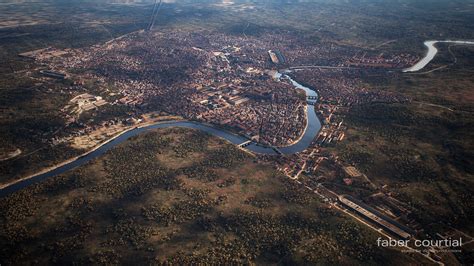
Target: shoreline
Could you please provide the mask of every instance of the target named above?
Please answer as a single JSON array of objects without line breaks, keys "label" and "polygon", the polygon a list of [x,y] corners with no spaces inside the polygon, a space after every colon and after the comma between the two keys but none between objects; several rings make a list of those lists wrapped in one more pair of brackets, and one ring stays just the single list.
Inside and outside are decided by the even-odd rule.
[{"label": "shoreline", "polygon": [[30,179],[36,176],[38,176],[54,170],[73,162],[81,158],[86,156],[100,148],[110,142],[124,134],[136,128],[137,127],[130,127],[118,133],[112,137],[99,144],[95,146],[91,149],[79,155],[61,162],[55,165],[48,167],[42,169],[37,172],[13,181],[3,184],[0,185],[0,190],[2,190],[8,187],[12,186],[16,184]]},{"label": "shoreline", "polygon": [[474,41],[454,40],[442,40],[444,41],[436,40],[428,40],[423,43],[428,49],[425,56],[412,66],[404,69],[402,71],[403,73],[416,72],[423,69],[424,68],[435,58],[438,53],[438,49],[434,46],[438,43],[449,43],[465,45],[474,45]]},{"label": "shoreline", "polygon": [[[309,97],[313,97],[309,95],[308,94],[306,89],[313,91],[316,95],[317,99],[316,100],[317,103],[319,100],[319,96],[318,92],[314,89],[305,86],[295,81],[292,77],[287,74],[281,74],[280,69],[279,71],[276,72],[276,75],[280,74],[280,76],[276,78],[278,78],[279,79],[284,76],[298,89],[303,90],[305,93],[306,100]],[[281,148],[290,147],[297,144],[300,140],[301,141],[305,134],[308,128],[309,124],[308,103],[306,102],[305,106],[304,104],[306,119],[306,123],[303,131],[297,139],[289,144],[284,146],[277,147],[277,148]],[[293,83],[298,83],[300,87],[301,86],[307,89],[300,88]],[[318,136],[319,138],[320,131],[320,129],[318,133],[315,137],[315,140]],[[316,113],[316,109],[315,111],[316,119],[320,120]],[[283,70],[283,72],[287,71],[289,70]]]},{"label": "shoreline", "polygon": [[[170,123],[183,122],[188,122],[194,124],[199,124],[207,126],[215,129],[220,131],[224,131],[237,137],[242,137],[242,136],[233,132],[228,131],[207,123],[199,122],[188,120],[166,120],[154,122],[149,122],[129,127],[120,132],[108,139],[95,146],[91,149],[81,154],[74,157],[68,159],[52,166],[44,168],[35,173],[0,185],[0,191],[19,183],[26,181],[41,175],[55,170],[66,165],[74,162],[82,158],[87,156],[109,143],[130,131],[137,129],[141,129],[155,125]],[[217,136],[218,138],[223,139],[233,145],[253,156],[257,155],[253,152],[241,147],[237,144],[235,144],[225,138]],[[177,127],[182,127],[180,126],[174,126]]]},{"label": "shoreline", "polygon": [[304,136],[307,130],[309,124],[308,109],[308,104],[307,104],[305,105],[304,105],[306,117],[306,121],[305,126],[302,132],[297,139],[291,142],[291,143],[284,146],[275,147],[278,149],[292,146],[297,144]]},{"label": "shoreline", "polygon": [[[5,196],[10,193],[6,192],[6,194],[2,195],[7,189],[24,182],[28,182],[28,181],[68,165],[90,155],[103,147],[109,143],[117,139],[130,131],[143,129],[144,130],[156,129],[161,127],[152,128],[154,126],[159,126],[165,124],[170,124],[170,127],[186,127],[178,124],[176,124],[181,122],[188,123],[199,126],[200,125],[233,135],[233,136],[248,139],[247,138],[238,134],[220,128],[214,125],[210,124],[187,120],[163,120],[165,121],[149,122],[129,127],[87,151],[79,155],[52,166],[42,169],[35,173],[0,185],[0,198]],[[253,156],[261,153],[256,152],[240,147],[239,144],[234,143],[230,140],[222,136],[214,135],[217,137],[226,141]],[[302,139],[308,125],[307,124],[304,131],[301,135],[299,139]],[[203,130],[198,128],[193,128],[196,130]],[[264,147],[271,149],[276,147]],[[306,104],[304,108],[308,108]],[[214,134],[207,132],[212,135]]]},{"label": "shoreline", "polygon": [[96,145],[89,150],[81,154],[71,158],[49,167],[44,168],[33,174],[9,182],[4,184],[0,184],[0,191],[6,188],[16,184],[27,180],[39,175],[41,175],[59,168],[75,161],[90,154],[99,149],[103,146],[118,138],[122,135],[132,130],[141,128],[149,126],[163,122],[186,121],[184,120],[163,120],[165,121],[149,122],[143,123],[139,125],[131,126],[119,132],[110,138]]},{"label": "shoreline", "polygon": [[[136,130],[136,135],[146,130],[168,127],[185,127],[204,131],[210,134],[225,140],[252,155],[261,154],[273,155],[282,154],[294,154],[305,150],[311,144],[313,140],[319,136],[320,127],[309,143],[303,147],[295,147],[296,150],[292,151],[291,148],[298,145],[305,137],[309,127],[310,122],[309,109],[313,110],[315,108],[309,108],[307,103],[304,105],[306,117],[306,124],[302,133],[299,138],[294,141],[290,145],[277,147],[273,146],[261,146],[252,140],[254,147],[244,148],[239,146],[239,141],[249,138],[235,133],[211,124],[189,120],[173,120],[151,121],[131,126],[127,128],[89,150],[79,155],[52,166],[42,169],[35,173],[0,185],[0,198],[19,190],[27,186],[38,182],[49,177],[58,175],[84,164],[102,154],[114,146],[108,148],[105,146],[129,132]],[[305,96],[307,97],[314,93],[318,96],[316,91],[306,87],[298,83],[287,76],[287,77],[297,89],[301,89],[305,91]],[[288,151],[281,152],[280,149],[285,149],[285,147]],[[319,117],[315,114],[315,119],[319,121]],[[99,155],[93,155],[97,150]],[[264,151],[267,149],[273,152]],[[191,126],[186,126],[187,122]],[[260,147],[258,151],[255,147]],[[276,70],[276,74],[280,73]],[[101,150],[104,146],[104,151]],[[91,158],[84,158],[89,156]]]}]

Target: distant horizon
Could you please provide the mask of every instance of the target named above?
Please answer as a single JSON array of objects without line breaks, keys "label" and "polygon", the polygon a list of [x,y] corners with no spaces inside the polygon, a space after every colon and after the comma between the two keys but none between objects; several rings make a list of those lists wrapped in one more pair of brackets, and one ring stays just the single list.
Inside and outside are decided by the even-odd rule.
[{"label": "distant horizon", "polygon": [[0,1],[0,201],[0,265],[68,265],[91,264],[124,265],[430,265],[469,265],[474,263],[474,36],[474,0],[204,0],[72,0]]}]

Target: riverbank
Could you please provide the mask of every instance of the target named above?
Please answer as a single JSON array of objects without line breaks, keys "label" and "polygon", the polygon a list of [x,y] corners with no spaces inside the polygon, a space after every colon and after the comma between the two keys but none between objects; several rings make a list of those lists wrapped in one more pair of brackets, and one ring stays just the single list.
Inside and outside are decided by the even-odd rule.
[{"label": "riverbank", "polygon": [[17,149],[13,151],[5,154],[4,155],[0,155],[0,162],[12,159],[22,154],[22,150],[21,149]]},{"label": "riverbank", "polygon": [[277,148],[281,148],[290,147],[297,144],[299,142],[300,142],[305,134],[308,127],[309,122],[308,115],[308,106],[306,105],[304,105],[304,109],[305,109],[304,113],[306,114],[306,121],[305,126],[303,130],[297,139],[296,139],[290,143],[284,146],[277,147]]},{"label": "riverbank", "polygon": [[[279,81],[283,78],[286,79],[296,88],[304,91],[306,98],[310,97],[314,97],[319,98],[319,96],[316,91],[305,86],[299,83],[286,74],[281,73],[291,73],[293,70],[287,69],[277,71],[273,70],[267,71],[268,75],[272,76],[275,79]],[[281,149],[290,148],[298,144],[302,140],[305,135],[310,123],[310,117],[308,109],[308,104],[304,105],[305,110],[304,112],[306,116],[306,121],[305,126],[302,132],[299,137],[290,143],[284,146],[277,147],[277,149]],[[314,112],[314,108],[309,108]]]},{"label": "riverbank", "polygon": [[86,156],[100,148],[110,142],[124,134],[129,131],[134,129],[134,127],[131,127],[117,134],[113,137],[96,146],[90,150],[82,154],[75,157],[69,159],[53,166],[45,168],[36,173],[27,176],[7,183],[5,184],[1,184],[0,187],[0,191],[6,188],[25,181],[37,176],[50,172],[71,163],[78,160],[79,159]]},{"label": "riverbank", "polygon": [[434,40],[428,40],[430,41],[425,41],[424,44],[428,49],[427,53],[424,58],[423,58],[414,65],[411,67],[407,68],[403,70],[404,73],[411,72],[415,72],[420,70],[427,66],[435,57],[438,52],[438,50],[435,46],[435,44],[440,43],[449,43],[467,45],[474,45],[474,41],[451,40],[440,41]]},{"label": "riverbank", "polygon": [[2,184],[0,184],[0,191],[10,186],[23,182],[32,178],[36,176],[42,175],[60,168],[75,161],[88,155],[99,149],[103,146],[114,140],[124,134],[130,131],[135,129],[150,126],[162,122],[177,121],[181,121],[181,119],[165,120],[157,119],[159,120],[148,121],[137,125],[126,127],[122,130],[111,137],[106,139],[103,141],[95,145],[89,150],[79,155],[66,160],[58,164],[48,167],[44,168],[33,174],[20,178],[19,179]]},{"label": "riverbank", "polygon": [[[82,165],[100,156],[112,148],[133,136],[140,134],[145,131],[158,128],[177,127],[182,127],[200,130],[224,139],[237,146],[250,140],[243,136],[224,130],[213,125],[192,121],[179,120],[179,121],[174,120],[172,121],[148,121],[142,124],[132,126],[128,128],[109,139],[98,145],[89,151],[51,167],[44,169],[37,173],[7,183],[0,186],[0,197],[3,197],[18,190],[47,178],[61,174],[74,168]],[[305,105],[305,111],[307,122],[304,130],[298,140],[291,145],[284,147],[276,147],[262,146],[252,141],[248,146],[240,148],[252,154],[274,155],[285,154],[293,154],[303,151],[311,145],[321,128],[321,124],[312,105]],[[297,88],[305,91],[306,96],[317,96],[316,92],[298,83],[285,74],[284,76]]]}]

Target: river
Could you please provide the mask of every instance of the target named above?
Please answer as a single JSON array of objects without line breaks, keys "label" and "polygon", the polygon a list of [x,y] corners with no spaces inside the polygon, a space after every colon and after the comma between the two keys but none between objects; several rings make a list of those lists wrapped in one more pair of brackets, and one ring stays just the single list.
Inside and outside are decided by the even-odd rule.
[{"label": "river", "polygon": [[424,58],[421,59],[421,60],[411,67],[403,70],[403,72],[414,72],[418,71],[422,69],[432,61],[438,52],[438,50],[435,46],[435,44],[440,43],[450,43],[457,44],[474,45],[474,41],[449,40],[439,41],[435,40],[431,40],[429,41],[425,41],[424,44],[428,49],[427,53]]},{"label": "river", "polygon": [[[48,171],[24,179],[0,189],[0,198],[19,190],[27,186],[41,181],[47,178],[61,174],[74,168],[82,165],[102,155],[109,150],[131,137],[152,129],[172,127],[183,127],[197,129],[227,140],[232,143],[238,145],[248,141],[247,138],[213,126],[191,121],[171,121],[167,122],[161,122],[151,125],[130,130],[113,139],[89,153],[74,160],[61,165]],[[321,124],[317,116],[313,105],[308,105],[306,111],[307,121],[307,125],[302,137],[295,143],[286,147],[281,147],[277,150],[283,154],[292,154],[300,152],[306,149],[313,141],[321,128]],[[452,40],[438,41],[434,40],[432,41],[425,41],[424,44],[428,49],[427,55],[413,66],[402,71],[405,72],[414,72],[423,69],[436,55],[438,51],[435,45],[437,43],[474,44],[472,41],[450,41]],[[307,97],[318,97],[318,94],[313,90],[300,84],[287,75],[292,70],[284,70],[285,74],[275,71],[273,77],[278,80],[284,79],[288,79],[295,88],[304,90]],[[275,148],[259,145],[254,142],[244,148],[249,151],[259,154],[263,154],[274,155],[278,154]]]},{"label": "river", "polygon": [[[160,122],[148,126],[140,127],[127,131],[92,151],[70,162],[65,163],[57,167],[43,173],[37,174],[6,186],[0,190],[0,197],[4,197],[27,186],[41,181],[47,178],[55,176],[66,172],[74,168],[82,165],[102,155],[109,150],[133,136],[140,134],[148,130],[161,128],[176,127],[182,127],[200,130],[224,139],[234,144],[239,145],[249,140],[246,137],[209,125],[197,122],[189,121],[169,121],[167,122]],[[307,125],[302,137],[295,143],[289,146],[278,148],[278,151],[284,154],[292,154],[300,152],[308,148],[317,135],[321,128],[321,124],[317,116],[313,105],[308,105],[306,111],[307,121]],[[286,78],[292,83],[295,88],[304,90],[307,96],[318,97],[317,93],[313,90],[300,84],[292,79],[287,75],[277,72],[274,76],[278,81],[282,78]],[[254,142],[244,148],[249,151],[260,154],[277,155],[275,148],[258,145]]]}]

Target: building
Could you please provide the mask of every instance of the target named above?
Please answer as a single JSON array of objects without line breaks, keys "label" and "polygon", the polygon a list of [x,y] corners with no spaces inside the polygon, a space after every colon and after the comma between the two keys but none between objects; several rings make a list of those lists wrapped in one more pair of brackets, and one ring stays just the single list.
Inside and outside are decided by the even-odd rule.
[{"label": "building", "polygon": [[235,96],[230,98],[229,97],[228,102],[233,105],[238,105],[248,101],[250,99],[248,98],[243,97]]},{"label": "building", "polygon": [[403,239],[407,239],[411,237],[411,234],[406,231],[411,231],[411,230],[392,219],[382,214],[365,204],[347,195],[340,195],[338,198],[340,202],[351,209],[355,211],[360,215],[377,224],[381,226],[385,229],[399,237]]},{"label": "building", "polygon": [[348,176],[353,177],[351,178],[361,177],[362,175],[356,168],[352,166],[348,166],[343,168],[345,172]]},{"label": "building", "polygon": [[39,72],[45,76],[58,79],[64,79],[66,78],[66,74],[65,74],[58,72],[57,72],[46,70],[42,71]]},{"label": "building", "polygon": [[275,64],[285,63],[286,60],[285,59],[281,52],[277,50],[269,50],[268,53],[272,62]]}]

